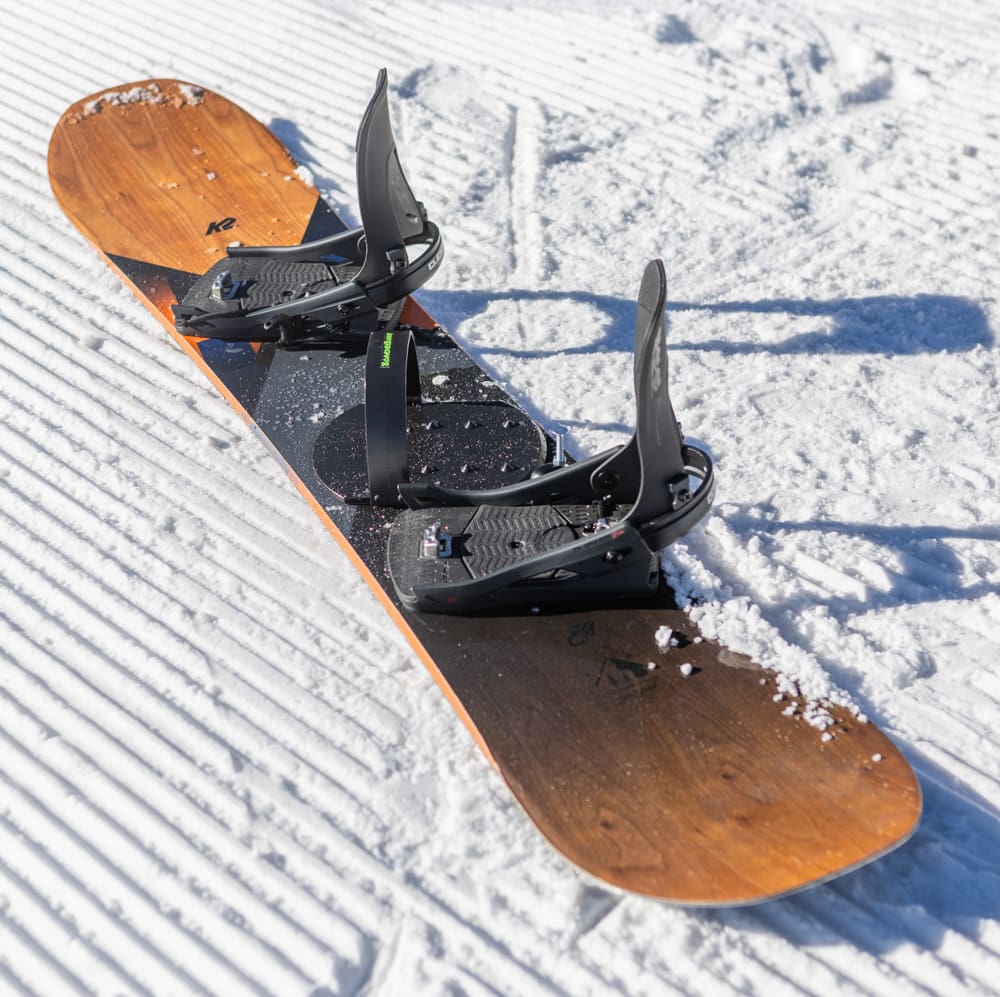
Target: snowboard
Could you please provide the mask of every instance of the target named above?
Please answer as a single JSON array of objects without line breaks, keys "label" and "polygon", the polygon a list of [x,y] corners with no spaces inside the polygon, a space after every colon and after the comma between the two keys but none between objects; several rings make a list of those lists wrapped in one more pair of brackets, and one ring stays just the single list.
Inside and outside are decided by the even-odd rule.
[{"label": "snowboard", "polygon": [[[503,577],[507,603],[485,607],[474,585],[452,611],[436,611],[424,576],[445,564],[456,529],[447,524],[459,511],[433,509],[435,488],[486,494],[570,470],[551,439],[408,294],[441,264],[441,238],[401,177],[394,144],[372,126],[372,115],[388,115],[384,72],[359,134],[359,157],[389,180],[365,193],[369,218],[392,206],[400,244],[423,246],[418,258],[379,246],[374,222],[359,240],[300,173],[288,150],[266,127],[224,97],[189,83],[161,78],[117,86],[78,101],[63,114],[51,139],[48,162],[51,186],[61,208],[267,446],[375,594],[538,830],[562,855],[605,884],[679,904],[713,906],[760,902],[829,880],[887,853],[913,833],[922,807],[919,785],[903,755],[876,726],[833,704],[824,730],[808,721],[805,699],[780,691],[775,673],[701,635],[658,574],[650,592],[619,598],[534,602],[531,580]],[[242,320],[231,308],[293,259],[332,253],[300,295],[318,301],[332,326],[343,319],[345,336],[314,337],[262,298]],[[647,267],[638,305],[654,345],[666,285],[659,271]],[[384,492],[402,476],[432,509],[415,513]],[[405,571],[415,564],[418,574],[403,584],[389,562],[387,536],[399,534]],[[252,264],[268,268],[248,277],[240,247],[283,247]],[[555,566],[536,591],[575,573]],[[397,370],[385,390],[375,383],[383,370]],[[614,551],[605,549],[600,563],[613,565]]]}]

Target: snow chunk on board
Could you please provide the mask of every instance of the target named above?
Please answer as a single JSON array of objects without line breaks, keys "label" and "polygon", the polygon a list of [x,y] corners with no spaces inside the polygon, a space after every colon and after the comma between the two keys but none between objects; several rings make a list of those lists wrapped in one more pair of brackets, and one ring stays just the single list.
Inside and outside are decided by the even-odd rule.
[{"label": "snow chunk on board", "polygon": [[127,89],[107,92],[88,102],[84,105],[81,117],[87,117],[101,112],[107,107],[120,107],[135,104],[160,104],[171,103],[175,106],[196,105],[202,102],[205,93],[204,89],[187,84],[180,84],[176,87],[174,95],[170,96],[156,83],[151,83],[144,86],[135,86]]},{"label": "snow chunk on board", "polygon": [[[801,718],[821,732],[828,732],[835,722],[830,708],[838,706],[848,709],[862,724],[868,720],[845,691],[837,688],[815,657],[799,647],[790,645],[747,597],[736,595],[705,567],[710,558],[693,553],[687,557],[684,544],[676,544],[662,559],[665,575],[675,594],[678,606],[687,613],[705,637],[718,640],[725,645],[750,657],[774,674],[776,687],[774,702],[793,701],[782,712],[790,718]],[[725,523],[713,523],[713,533],[726,533]],[[660,646],[661,627],[657,632],[657,645]]]}]

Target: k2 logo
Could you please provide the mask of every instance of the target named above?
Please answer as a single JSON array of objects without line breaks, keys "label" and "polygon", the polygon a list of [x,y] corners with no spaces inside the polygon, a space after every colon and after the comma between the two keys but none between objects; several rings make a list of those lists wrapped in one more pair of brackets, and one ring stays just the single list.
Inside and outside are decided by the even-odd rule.
[{"label": "k2 logo", "polygon": [[236,217],[227,217],[217,221],[212,221],[208,226],[205,233],[206,236],[217,234],[223,231],[232,229],[237,223]]}]

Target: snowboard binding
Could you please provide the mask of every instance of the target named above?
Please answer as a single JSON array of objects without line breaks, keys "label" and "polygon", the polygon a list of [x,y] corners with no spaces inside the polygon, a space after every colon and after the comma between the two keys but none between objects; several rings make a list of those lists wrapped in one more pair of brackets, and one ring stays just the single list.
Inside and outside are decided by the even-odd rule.
[{"label": "snowboard binding", "polygon": [[656,593],[659,583],[658,551],[688,533],[708,513],[715,491],[712,460],[704,450],[684,442],[668,395],[668,367],[665,337],[666,276],[662,262],[656,259],[646,267],[639,292],[635,342],[634,377],[637,412],[635,434],[622,446],[501,488],[471,491],[431,484],[401,483],[396,488],[407,507],[395,520],[389,533],[388,568],[397,596],[408,609],[441,613],[468,613],[513,607],[539,608],[543,604],[644,597]]},{"label": "snowboard binding", "polygon": [[[276,342],[285,348],[311,348],[364,336],[376,329],[390,327],[397,321],[406,296],[424,284],[440,263],[444,252],[440,232],[413,194],[400,165],[388,113],[387,74],[383,68],[378,75],[375,92],[361,121],[357,141],[357,178],[362,226],[297,246],[229,246],[224,257],[196,281],[180,303],[173,306],[176,331],[184,335],[232,341]],[[407,250],[416,245],[425,247],[413,260]]]}]

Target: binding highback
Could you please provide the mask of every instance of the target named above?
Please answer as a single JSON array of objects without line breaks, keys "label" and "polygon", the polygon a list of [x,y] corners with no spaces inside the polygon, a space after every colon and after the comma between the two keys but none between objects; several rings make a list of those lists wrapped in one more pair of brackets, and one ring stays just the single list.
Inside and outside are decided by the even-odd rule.
[{"label": "binding highback", "polygon": [[389,276],[406,260],[405,243],[422,235],[426,225],[426,212],[414,196],[400,164],[388,112],[388,85],[386,69],[381,69],[378,74],[375,91],[360,125],[357,140],[357,178],[360,213],[365,234],[366,253],[363,268],[356,279],[361,285],[372,284]]}]

